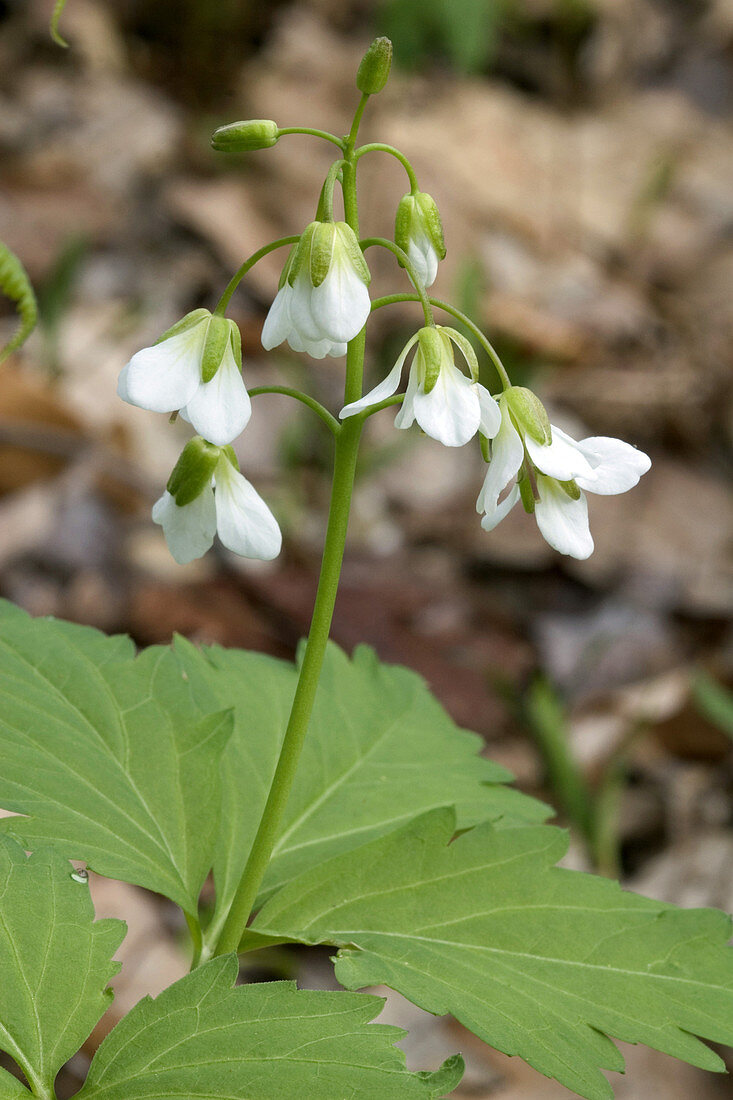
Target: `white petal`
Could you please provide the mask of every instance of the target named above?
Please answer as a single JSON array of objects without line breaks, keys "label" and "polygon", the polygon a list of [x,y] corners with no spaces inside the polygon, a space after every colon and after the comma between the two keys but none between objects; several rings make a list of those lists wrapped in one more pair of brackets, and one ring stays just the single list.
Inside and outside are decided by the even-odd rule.
[{"label": "white petal", "polygon": [[315,341],[303,338],[294,328],[288,336],[288,344],[294,351],[308,354],[311,358],[318,359],[323,359],[329,354],[333,344],[330,340],[326,338]]},{"label": "white petal", "polygon": [[580,450],[578,443],[554,425],[551,425],[552,435],[552,443],[548,445],[539,444],[526,433],[524,442],[530,458],[539,471],[558,480],[569,481],[579,476],[592,477],[593,469],[588,460]]},{"label": "white petal", "polygon": [[535,506],[535,516],[539,530],[549,545],[559,552],[582,560],[590,556],[594,548],[594,544],[589,528],[587,501],[583,492],[577,500],[571,499],[552,478],[537,474],[537,483],[539,498]]},{"label": "white petal", "polygon": [[502,410],[501,426],[492,444],[492,454],[485,480],[477,501],[477,511],[493,514],[496,510],[499,497],[521,466],[524,456],[524,451],[521,439],[506,410]]},{"label": "white petal", "polygon": [[[327,338],[329,334],[321,329],[314,319],[312,308],[312,302],[313,288],[308,273],[304,267],[296,278],[289,300],[290,317],[295,335],[302,340],[314,342],[322,341]],[[288,338],[292,346],[292,339]]]},{"label": "white petal", "polygon": [[580,487],[598,494],[611,495],[622,493],[634,487],[651,466],[651,460],[644,452],[621,440],[609,437],[590,437],[579,442],[578,446],[593,468],[593,477],[586,479],[581,476],[576,479]]},{"label": "white petal", "polygon": [[215,499],[217,532],[221,541],[227,548],[244,557],[268,560],[275,558],[280,552],[282,539],[280,529],[270,510],[251,484],[237,471],[233,468],[226,458],[222,458],[217,466]]},{"label": "white petal", "polygon": [[341,419],[354,415],[392,396],[399,386],[403,367],[407,354],[417,341],[419,334],[415,334],[406,344],[388,375],[375,387],[367,394],[360,399],[345,406],[341,411],[339,415]]},{"label": "white petal", "polygon": [[212,380],[206,383],[200,383],[198,389],[185,408],[185,416],[200,436],[218,446],[225,446],[238,437],[250,419],[251,413],[251,402],[231,348],[228,343],[221,365]]},{"label": "white petal", "polygon": [[475,383],[479,399],[481,416],[480,429],[483,435],[489,438],[495,438],[501,426],[501,411],[497,402],[483,385]]},{"label": "white petal", "polygon": [[507,495],[491,512],[487,512],[483,517],[480,524],[485,531],[492,531],[511,510],[520,498],[520,493],[519,486],[515,484]]},{"label": "white petal", "polygon": [[170,412],[186,405],[199,385],[201,361],[207,325],[203,323],[135,354],[127,364],[124,382],[125,400],[134,405],[154,412]]},{"label": "white petal", "polygon": [[344,357],[347,353],[347,342],[333,342],[327,353],[329,357]]},{"label": "white petal", "polygon": [[290,315],[290,299],[292,295],[292,289],[286,281],[284,286],[279,290],[269,310],[263,326],[261,337],[262,346],[269,351],[287,338],[292,326]]},{"label": "white petal", "polygon": [[453,363],[443,362],[435,387],[426,395],[421,387],[415,395],[414,406],[415,418],[426,433],[447,446],[463,446],[478,432],[481,414],[479,398],[474,385]]},{"label": "white petal", "polygon": [[407,429],[412,426],[415,419],[415,409],[414,407],[415,397],[419,390],[419,381],[415,358],[410,367],[408,382],[402,404],[395,418],[394,424],[397,429]]},{"label": "white petal", "polygon": [[436,278],[438,267],[438,257],[432,244],[427,236],[422,236],[418,238],[410,238],[407,251],[408,257],[415,268],[422,283],[426,288],[432,285]]},{"label": "white petal", "polygon": [[216,518],[213,489],[209,485],[201,494],[188,504],[179,507],[170,493],[166,490],[153,507],[152,516],[154,522],[161,525],[171,554],[179,564],[185,564],[196,558],[203,556],[212,545],[216,527]]},{"label": "white petal", "polygon": [[124,401],[129,402],[129,397],[127,389],[127,378],[129,370],[129,363],[122,368],[118,378],[117,389],[117,395]]},{"label": "white petal", "polygon": [[336,252],[324,281],[312,291],[311,304],[312,315],[321,330],[334,342],[347,342],[355,337],[362,329],[369,315],[371,306],[368,289],[346,257]]}]

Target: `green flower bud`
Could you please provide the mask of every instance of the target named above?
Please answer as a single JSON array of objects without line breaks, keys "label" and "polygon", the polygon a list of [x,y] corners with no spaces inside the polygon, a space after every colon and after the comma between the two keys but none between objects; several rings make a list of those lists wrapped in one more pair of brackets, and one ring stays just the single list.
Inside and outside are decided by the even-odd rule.
[{"label": "green flower bud", "polygon": [[197,435],[186,444],[171,474],[166,487],[180,508],[196,499],[210,483],[223,448],[212,445]]},{"label": "green flower bud", "polygon": [[552,441],[551,428],[547,412],[537,396],[530,390],[524,387],[511,386],[505,391],[503,396],[512,415],[520,431],[527,434],[538,443],[542,445],[549,445]]},{"label": "green flower bud", "polygon": [[163,333],[155,343],[158,344],[169,338],[180,334],[194,327],[206,319],[210,318],[211,314],[209,310],[204,308],[199,308],[186,315]]},{"label": "green flower bud", "polygon": [[371,281],[371,275],[367,264],[355,233],[346,222],[340,221],[335,223],[338,237],[334,247],[342,247],[346,252],[352,266],[363,283],[368,287]]},{"label": "green flower bud", "polygon": [[366,52],[359,66],[356,79],[357,88],[364,94],[377,94],[383,89],[387,82],[391,66],[393,50],[392,42],[387,37],[379,37],[374,40]]},{"label": "green flower bud", "polygon": [[414,194],[408,193],[399,202],[395,219],[395,243],[408,253],[410,240],[417,241],[422,237],[426,237],[440,261],[444,259],[446,254],[442,223],[435,200],[426,192],[418,192]]},{"label": "green flower bud", "polygon": [[279,129],[276,123],[271,120],[258,119],[237,122],[220,127],[212,134],[211,143],[215,151],[232,152],[250,151],[272,147],[277,142],[279,135]]}]

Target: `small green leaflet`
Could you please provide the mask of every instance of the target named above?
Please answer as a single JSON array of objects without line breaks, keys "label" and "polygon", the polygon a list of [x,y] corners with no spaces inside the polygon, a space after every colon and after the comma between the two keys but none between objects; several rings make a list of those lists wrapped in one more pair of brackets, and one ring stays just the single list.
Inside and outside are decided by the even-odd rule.
[{"label": "small green leaflet", "polygon": [[[549,808],[506,785],[512,777],[508,771],[478,756],[482,739],[457,727],[427,689],[421,677],[405,668],[380,664],[371,648],[357,647],[351,660],[334,644],[329,645],[305,747],[279,839],[263,887],[263,898],[304,870],[339,852],[351,849],[434,807],[456,804],[460,829],[482,821],[501,819],[508,824],[543,821]],[[222,830],[215,869],[220,904],[229,901],[238,882],[262,812],[296,684],[296,669],[290,664],[254,653],[212,647],[201,652],[179,639],[175,650],[193,678],[207,658],[211,685],[221,705],[235,706],[235,730],[225,755]]]},{"label": "small green leaflet", "polygon": [[160,1100],[201,1096],[231,1100],[272,1100],[276,1097],[302,1097],[317,1100],[432,1100],[452,1090],[463,1075],[463,1060],[453,1057],[435,1074],[410,1074],[405,1067],[403,1054],[392,1045],[405,1034],[394,1027],[369,1023],[383,1007],[382,999],[357,993],[298,991],[291,981],[234,987],[239,965],[233,954],[211,960],[164,991],[154,1000],[146,997],[134,1007],[103,1042],[93,1060],[79,1100]]},{"label": "small green leaflet", "polygon": [[725,1044],[733,1044],[733,950],[725,946],[732,930],[728,916],[713,910],[683,910],[622,891],[615,882],[551,866],[566,852],[565,834],[548,826],[497,829],[484,823],[456,838],[452,812],[441,809],[294,879],[266,904],[253,924],[252,946],[262,936],[339,945],[335,976],[349,989],[384,983],[435,1014],[450,1013],[484,1040],[507,1054],[515,1054],[590,1100],[608,1100],[614,1093],[599,1068],[622,1070],[624,1060],[609,1037],[646,1044],[708,1070],[724,1070],[721,1059],[694,1036]]},{"label": "small green leaflet", "polygon": [[[14,1058],[38,1096],[53,1096],[53,1082],[61,1066],[77,1051],[113,999],[107,983],[120,967],[110,960],[124,937],[125,925],[116,920],[95,921],[88,886],[71,878],[72,866],[50,849],[40,850],[27,858],[21,847],[5,836],[0,839],[0,1048]],[[29,1097],[7,1073],[0,1076],[0,1098]]]},{"label": "small green leaflet", "polygon": [[16,303],[20,323],[15,333],[0,351],[0,364],[13,351],[22,345],[33,330],[36,324],[38,312],[37,302],[28,276],[20,260],[4,243],[0,240],[0,291]]},{"label": "small green leaflet", "polygon": [[95,630],[49,619],[34,620],[4,600],[0,606],[0,806],[29,816],[3,819],[0,828],[33,849],[40,841],[55,846],[64,856],[86,860],[98,872],[164,893],[189,913],[196,914],[199,891],[212,863],[218,824],[221,755],[231,731],[231,714],[222,712],[203,681],[197,684],[180,666],[168,648],[152,647],[136,658],[129,638],[106,637]]}]

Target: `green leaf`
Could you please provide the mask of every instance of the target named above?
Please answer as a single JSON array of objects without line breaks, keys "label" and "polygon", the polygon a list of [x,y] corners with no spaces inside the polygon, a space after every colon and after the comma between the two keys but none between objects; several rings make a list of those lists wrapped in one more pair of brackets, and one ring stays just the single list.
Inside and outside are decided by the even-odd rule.
[{"label": "green leaf", "polygon": [[695,673],[692,680],[693,696],[700,712],[723,732],[733,739],[733,694],[706,672],[700,670]]},{"label": "green leaf", "polygon": [[[22,1069],[37,1096],[53,1098],[53,1082],[61,1066],[77,1051],[113,999],[107,983],[120,967],[110,960],[124,937],[124,923],[109,919],[96,922],[87,884],[72,879],[72,866],[49,848],[39,851],[27,858],[22,848],[6,837],[0,839],[0,1046]],[[29,1096],[8,1074],[0,1078],[0,1097]]]},{"label": "green leaf", "polygon": [[4,1069],[0,1068],[0,1100],[29,1100],[31,1094],[20,1082]]},{"label": "green leaf", "polygon": [[381,998],[351,993],[298,991],[291,981],[233,987],[239,970],[234,955],[215,958],[165,990],[154,1000],[146,996],[114,1029],[96,1053],[78,1100],[125,1100],[202,1097],[235,1100],[271,1100],[275,1097],[306,1097],[310,1100],[344,1100],[347,1096],[367,1100],[430,1100],[458,1081],[463,1067],[452,1060],[434,1076],[407,1073],[402,1053],[392,1045],[405,1034],[399,1029],[383,1025],[367,1026],[384,1005]]},{"label": "green leaf", "polygon": [[[283,825],[263,887],[263,898],[303,871],[340,852],[348,851],[433,807],[456,804],[460,829],[485,820],[536,822],[547,818],[549,808],[506,785],[511,773],[477,755],[483,744],[478,736],[458,729],[416,674],[404,668],[381,664],[369,647],[358,647],[351,660],[335,645],[329,645],[310,727]],[[211,685],[221,705],[234,705],[236,726],[224,758],[222,828],[214,870],[220,909],[228,904],[239,880],[264,806],[296,682],[294,666],[259,654],[213,648],[201,652],[179,639],[175,650],[193,679],[207,659]]]},{"label": "green leaf", "polygon": [[485,823],[456,838],[452,812],[442,809],[298,877],[267,903],[252,926],[259,934],[341,946],[335,976],[350,989],[384,982],[432,1013],[451,1013],[484,1040],[508,1054],[518,1054],[535,1067],[591,1100],[612,1098],[612,1090],[598,1068],[622,1070],[624,1060],[608,1036],[649,1045],[711,1071],[725,1068],[720,1058],[694,1036],[729,1045],[733,1040],[733,952],[725,946],[732,928],[727,915],[711,910],[686,911],[625,892],[609,880],[551,867],[566,851],[564,833],[546,826],[500,830]]},{"label": "green leaf", "polygon": [[107,637],[92,629],[47,619],[34,620],[12,605],[0,601],[0,806],[30,816],[3,819],[0,828],[33,849],[41,841],[54,845],[65,857],[84,859],[98,872],[161,892],[195,915],[199,890],[211,866],[218,825],[220,758],[231,729],[231,715],[222,712],[203,680],[184,672],[168,648],[152,647],[136,658],[129,638]]},{"label": "green leaf", "polygon": [[20,323],[15,333],[4,347],[0,348],[0,364],[13,351],[23,344],[36,325],[38,310],[34,293],[27,274],[20,260],[4,243],[0,241],[0,291],[17,304]]}]

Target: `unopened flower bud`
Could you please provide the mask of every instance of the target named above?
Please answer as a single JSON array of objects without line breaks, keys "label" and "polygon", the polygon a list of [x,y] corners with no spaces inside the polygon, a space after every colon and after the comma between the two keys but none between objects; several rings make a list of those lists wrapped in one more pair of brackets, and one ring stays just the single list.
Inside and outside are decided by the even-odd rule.
[{"label": "unopened flower bud", "polygon": [[374,40],[366,52],[359,66],[356,79],[357,88],[364,94],[378,94],[384,87],[388,79],[391,67],[393,48],[391,40],[385,37],[379,37]]},{"label": "unopened flower bud", "polygon": [[237,122],[220,127],[212,134],[211,143],[216,151],[233,152],[250,151],[272,147],[277,142],[279,135],[279,128],[273,120],[256,119]]},{"label": "unopened flower bud", "polygon": [[508,407],[520,431],[541,445],[550,445],[552,441],[552,433],[549,418],[543,405],[534,392],[524,387],[511,386],[505,391],[504,396]]},{"label": "unopened flower bud", "polygon": [[409,193],[401,199],[397,209],[395,221],[395,243],[407,254],[425,287],[432,285],[436,277],[438,264],[445,256],[446,252],[440,215],[434,199],[426,192]]},{"label": "unopened flower bud", "polygon": [[197,435],[186,444],[170,476],[166,488],[179,507],[183,507],[197,498],[209,486],[221,454],[222,449],[209,443]]}]

